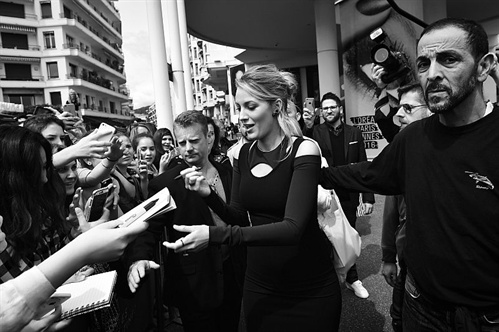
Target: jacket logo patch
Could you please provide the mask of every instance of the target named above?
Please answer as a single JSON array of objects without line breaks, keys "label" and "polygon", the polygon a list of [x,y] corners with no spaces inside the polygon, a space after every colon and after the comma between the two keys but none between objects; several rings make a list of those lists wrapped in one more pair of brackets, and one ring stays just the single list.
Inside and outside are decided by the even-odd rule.
[{"label": "jacket logo patch", "polygon": [[465,171],[466,174],[475,181],[476,187],[478,189],[493,190],[495,187],[491,181],[485,176],[479,175],[478,173],[469,171]]}]

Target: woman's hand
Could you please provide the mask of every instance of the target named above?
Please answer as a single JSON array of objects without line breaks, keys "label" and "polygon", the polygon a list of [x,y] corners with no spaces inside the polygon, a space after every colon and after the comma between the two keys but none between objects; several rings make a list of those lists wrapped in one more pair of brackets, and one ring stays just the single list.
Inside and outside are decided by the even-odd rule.
[{"label": "woman's hand", "polygon": [[180,225],[173,225],[174,229],[180,232],[190,233],[185,236],[172,243],[166,241],[162,243],[167,248],[172,249],[177,253],[183,253],[188,254],[188,252],[198,252],[204,249],[208,246],[209,242],[209,226],[205,225],[194,225],[190,226]]},{"label": "woman's hand", "polygon": [[66,320],[58,321],[62,314],[62,309],[60,305],[57,305],[54,311],[38,319],[31,320],[29,324],[24,327],[20,332],[33,332],[37,331],[50,332],[59,331],[63,329],[68,326],[71,320]]},{"label": "woman's hand", "polygon": [[76,151],[75,153],[76,157],[85,158],[98,158],[100,159],[105,158],[105,155],[112,143],[98,140],[107,133],[98,133],[96,129],[95,131],[83,138],[74,145]]},{"label": "woman's hand", "polygon": [[141,181],[148,180],[148,165],[146,160],[141,160],[137,165],[137,172],[138,176]]},{"label": "woman's hand", "polygon": [[159,164],[159,172],[160,174],[166,171],[167,167],[170,162],[175,156],[175,150],[170,150],[172,151],[167,151],[161,156]]},{"label": "woman's hand", "polygon": [[90,207],[88,205],[89,200],[83,210],[82,207],[83,203],[82,201],[81,188],[78,188],[73,198],[73,202],[70,206],[70,216],[75,215],[78,222],[73,228],[71,232],[72,237],[74,238],[90,229],[103,223],[109,221],[111,211],[115,209],[117,205],[119,200],[119,196],[117,191],[117,187],[113,184],[109,184],[107,189],[111,192],[106,199],[102,215],[99,219],[94,221],[90,221],[85,218],[85,215],[90,215],[90,213],[84,213],[83,211],[89,212]]},{"label": "woman's hand", "polygon": [[82,234],[67,245],[72,249],[77,250],[83,254],[83,264],[89,264],[113,261],[121,257],[128,244],[136,238],[141,233],[146,230],[148,226],[148,222],[136,222],[126,227],[119,227],[124,221],[117,219],[99,225]]},{"label": "woman's hand", "polygon": [[211,189],[206,179],[200,171],[199,173],[199,168],[195,166],[188,168],[181,171],[180,174],[184,179],[185,183],[185,188],[189,190],[198,192],[201,197],[207,197],[211,193]]},{"label": "woman's hand", "polygon": [[74,195],[73,196],[72,202],[69,207],[69,213],[66,219],[70,224],[74,226],[78,225],[78,218],[75,211],[75,208],[78,207],[82,210],[86,209],[85,208],[83,201],[82,193],[83,191],[81,187],[78,187],[75,191]]},{"label": "woman's hand", "polygon": [[123,153],[125,149],[125,147],[120,140],[119,137],[113,137],[111,141],[111,145],[109,150],[105,155],[109,161],[118,161],[123,155]]}]

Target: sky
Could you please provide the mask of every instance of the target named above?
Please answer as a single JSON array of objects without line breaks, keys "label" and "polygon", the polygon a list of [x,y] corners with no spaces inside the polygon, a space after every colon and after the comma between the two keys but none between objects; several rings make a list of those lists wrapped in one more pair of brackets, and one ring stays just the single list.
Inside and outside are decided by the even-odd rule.
[{"label": "sky", "polygon": [[129,87],[135,109],[145,106],[150,106],[154,101],[154,93],[152,73],[152,68],[150,58],[150,48],[148,32],[146,5],[146,0],[119,0],[114,3],[120,14],[122,22],[122,29],[123,43],[122,48],[125,59],[125,70],[128,88]]},{"label": "sky", "polygon": [[[122,49],[125,59],[125,70],[127,82],[135,109],[145,106],[150,106],[154,101],[154,91],[150,51],[150,45],[146,0],[120,0],[113,2],[119,11],[122,22],[122,32],[123,40]],[[210,47],[210,55],[215,59],[227,60],[232,59],[244,50],[219,45]],[[163,17],[166,17],[165,6],[163,6]],[[168,41],[166,44],[166,52],[169,53]],[[167,41],[169,36],[165,36]]]}]

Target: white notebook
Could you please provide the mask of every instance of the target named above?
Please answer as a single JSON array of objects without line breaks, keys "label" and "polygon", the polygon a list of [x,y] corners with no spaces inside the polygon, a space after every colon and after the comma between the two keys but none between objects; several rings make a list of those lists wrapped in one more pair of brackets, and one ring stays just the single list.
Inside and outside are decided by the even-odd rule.
[{"label": "white notebook", "polygon": [[56,291],[58,293],[67,293],[72,294],[70,298],[62,304],[62,314],[61,319],[65,319],[110,306],[117,275],[116,270],[89,276],[83,281],[74,283],[66,284],[59,287]]}]

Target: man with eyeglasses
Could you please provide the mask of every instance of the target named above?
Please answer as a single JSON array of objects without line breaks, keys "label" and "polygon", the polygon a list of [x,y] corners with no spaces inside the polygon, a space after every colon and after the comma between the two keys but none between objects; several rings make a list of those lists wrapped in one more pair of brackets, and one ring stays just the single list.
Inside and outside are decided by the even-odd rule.
[{"label": "man with eyeglasses", "polygon": [[423,89],[428,107],[435,115],[408,125],[373,161],[340,167],[322,169],[320,184],[326,188],[343,187],[354,190],[370,190],[383,194],[404,194],[407,207],[407,220],[404,256],[408,268],[403,309],[403,327],[405,332],[420,331],[499,331],[499,154],[499,108],[484,100],[483,83],[498,64],[494,54],[489,52],[488,37],[482,26],[470,20],[447,18],[432,23],[424,29],[418,42],[416,65],[418,79]]},{"label": "man with eyeglasses", "polygon": [[[324,120],[324,123],[314,127],[312,136],[318,143],[321,149],[323,157],[327,160],[329,166],[335,166],[346,165],[367,160],[362,133],[358,128],[343,123],[343,111],[340,98],[335,94],[328,92],[322,97],[321,104],[321,113]],[[359,191],[348,191],[340,188],[335,190],[350,225],[355,228],[357,216],[357,208],[359,204]],[[367,298],[369,294],[358,277],[357,268],[354,264],[347,273],[346,280],[346,287],[354,292],[357,297],[362,298]],[[369,214],[373,211],[374,197],[372,193],[362,193],[362,209],[365,214]]]},{"label": "man with eyeglasses", "polygon": [[[392,301],[390,308],[390,315],[392,319],[392,327],[395,332],[402,332],[402,311],[404,295],[405,291],[404,286],[407,273],[407,267],[403,255],[403,248],[405,236],[406,210],[405,200],[403,195],[398,195],[392,196],[390,195],[385,198],[383,214],[383,222],[381,242],[383,267],[381,271],[387,283],[393,288]],[[423,91],[419,83],[407,84],[397,90],[400,101],[399,108],[394,116],[400,124],[400,130],[402,130],[412,123],[427,117],[431,115],[425,102]],[[400,270],[398,272],[397,259]]]}]

